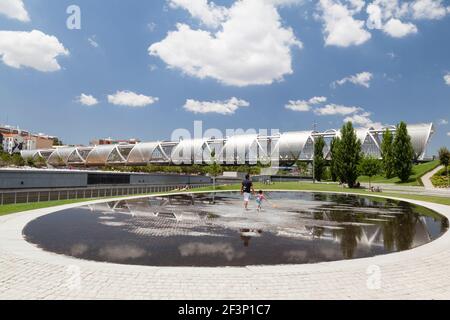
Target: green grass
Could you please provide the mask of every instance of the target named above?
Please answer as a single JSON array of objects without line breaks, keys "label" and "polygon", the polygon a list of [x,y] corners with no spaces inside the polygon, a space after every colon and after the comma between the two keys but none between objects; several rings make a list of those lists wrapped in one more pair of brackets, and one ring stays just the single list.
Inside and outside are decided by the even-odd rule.
[{"label": "green grass", "polygon": [[91,200],[96,200],[94,199],[80,199],[76,200],[68,200],[52,201],[35,203],[21,204],[11,204],[0,206],[0,216],[14,213],[33,210],[51,207],[69,204],[83,202]]},{"label": "green grass", "polygon": [[[280,182],[270,185],[266,185],[259,183],[255,183],[255,190],[281,190],[304,191],[321,191],[339,193],[353,193],[370,196],[378,196],[395,197],[429,202],[446,205],[450,205],[450,197],[438,196],[431,196],[416,194],[405,194],[393,192],[389,192],[375,193],[367,191],[363,189],[348,189],[333,183],[327,184],[318,183],[316,184],[305,182]],[[20,212],[57,206],[82,202],[97,200],[99,199],[79,199],[77,200],[66,200],[45,202],[25,204],[8,205],[0,206],[0,216]],[[240,185],[236,184],[237,185],[223,186],[216,187],[216,191],[240,191]],[[213,187],[207,187],[205,188],[199,188],[194,190],[195,192],[208,191],[213,191]],[[180,191],[173,191],[173,193],[177,193]],[[115,199],[113,198],[102,198],[105,199]]]},{"label": "green grass", "polygon": [[[421,186],[423,185],[420,178],[427,173],[439,166],[439,161],[435,160],[430,162],[418,164],[413,166],[413,174],[410,178],[408,182],[402,183],[399,178],[396,177],[391,179],[386,179],[384,176],[380,175],[372,177],[371,182],[374,183],[378,183],[397,184],[405,186]],[[358,180],[365,183],[369,182],[369,178],[365,176],[360,176]]]}]

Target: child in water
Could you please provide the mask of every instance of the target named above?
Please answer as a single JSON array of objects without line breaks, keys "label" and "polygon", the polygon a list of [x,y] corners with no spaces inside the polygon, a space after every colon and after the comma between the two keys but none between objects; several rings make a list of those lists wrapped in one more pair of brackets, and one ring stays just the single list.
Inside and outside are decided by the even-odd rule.
[{"label": "child in water", "polygon": [[257,207],[258,212],[261,211],[262,206],[262,202],[267,199],[266,198],[264,195],[262,190],[259,190],[259,191],[256,197]]}]

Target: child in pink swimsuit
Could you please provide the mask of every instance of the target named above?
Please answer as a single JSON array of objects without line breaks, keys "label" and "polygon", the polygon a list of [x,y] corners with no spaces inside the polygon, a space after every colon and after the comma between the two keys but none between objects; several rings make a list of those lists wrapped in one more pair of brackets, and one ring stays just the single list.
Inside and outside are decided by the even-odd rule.
[{"label": "child in pink swimsuit", "polygon": [[260,190],[257,195],[256,198],[257,206],[257,210],[260,211],[262,207],[262,202],[266,199],[264,195],[262,190]]}]

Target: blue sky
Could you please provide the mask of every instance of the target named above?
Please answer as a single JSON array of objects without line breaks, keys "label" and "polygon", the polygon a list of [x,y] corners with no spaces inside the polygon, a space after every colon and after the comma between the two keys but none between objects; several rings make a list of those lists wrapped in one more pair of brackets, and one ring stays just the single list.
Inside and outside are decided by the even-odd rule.
[{"label": "blue sky", "polygon": [[[129,138],[135,137],[147,141],[170,138],[174,129],[181,128],[192,129],[194,120],[202,120],[205,128],[278,129],[282,131],[307,130],[316,122],[319,129],[339,128],[345,119],[352,119],[363,126],[397,123],[402,120],[412,123],[435,122],[437,131],[430,148],[433,153],[441,146],[450,144],[450,2],[434,0],[399,1],[393,0],[324,0],[320,1],[274,0],[207,1],[203,0],[108,0],[1,0],[0,9],[0,122],[61,137],[65,143],[86,145],[91,139],[100,137]],[[66,22],[69,16],[66,11],[70,5],[77,5],[81,11],[81,29],[67,29]]]}]

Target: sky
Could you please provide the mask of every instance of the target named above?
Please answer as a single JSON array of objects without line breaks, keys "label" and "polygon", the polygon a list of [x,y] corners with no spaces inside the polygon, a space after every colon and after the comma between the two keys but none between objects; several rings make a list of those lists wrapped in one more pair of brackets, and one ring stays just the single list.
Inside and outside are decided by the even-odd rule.
[{"label": "sky", "polygon": [[409,123],[433,122],[437,128],[429,149],[430,155],[442,146],[450,146],[450,0],[315,0],[150,0],[0,0],[0,122],[36,132],[59,136],[66,144],[87,144],[95,138],[137,138],[143,141],[168,140],[178,127],[193,131],[194,121],[203,121],[203,129],[274,129],[282,132],[310,130],[315,122],[318,130],[340,128],[345,121],[353,121],[356,127],[378,127],[405,121]]}]

